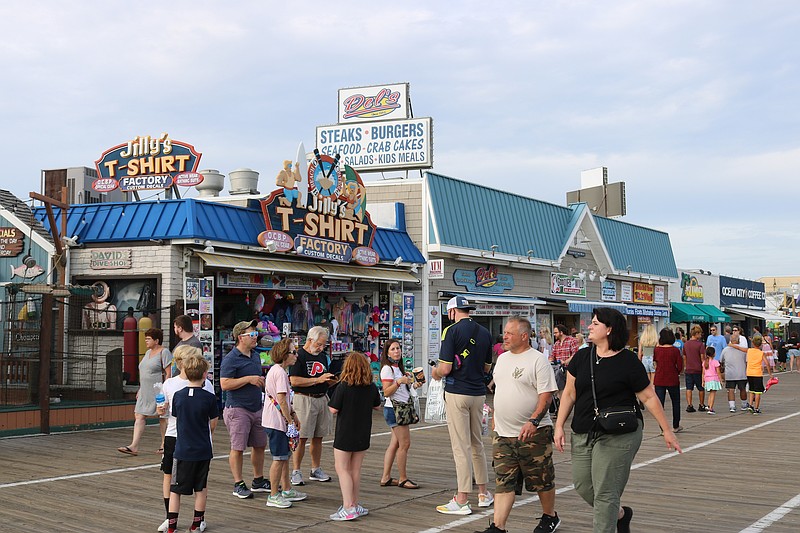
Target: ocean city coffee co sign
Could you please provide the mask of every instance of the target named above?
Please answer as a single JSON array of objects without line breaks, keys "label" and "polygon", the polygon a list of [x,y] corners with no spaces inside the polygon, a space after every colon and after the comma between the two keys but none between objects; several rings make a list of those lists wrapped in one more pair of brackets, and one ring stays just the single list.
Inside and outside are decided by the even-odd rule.
[{"label": "ocean city coffee co sign", "polygon": [[485,267],[480,267],[474,270],[460,269],[456,269],[453,275],[454,283],[459,286],[464,286],[470,292],[497,294],[502,293],[506,290],[511,290],[514,286],[514,280],[512,275],[498,273],[497,265],[490,265]]},{"label": "ocean city coffee co sign", "polygon": [[125,192],[165,189],[174,185],[187,187],[199,185],[203,180],[203,176],[196,171],[201,155],[193,146],[183,142],[170,139],[167,133],[162,133],[160,137],[139,136],[104,152],[99,160],[95,161],[98,177],[92,184],[93,189],[99,192],[110,192],[118,187]]},{"label": "ocean city coffee co sign", "polygon": [[[297,169],[300,162],[293,165],[287,160],[275,181],[281,188],[272,192],[268,198],[260,202],[267,230],[259,235],[258,240],[261,245],[273,251],[286,252],[295,249],[297,255],[328,261],[347,263],[351,261],[367,266],[376,265],[380,258],[372,246],[375,228],[366,209],[366,190],[358,173],[346,164],[343,170],[339,165],[340,158],[320,154],[315,149],[315,159],[309,166],[306,176],[301,176]],[[301,184],[302,194],[295,185],[305,179],[308,184]]]}]

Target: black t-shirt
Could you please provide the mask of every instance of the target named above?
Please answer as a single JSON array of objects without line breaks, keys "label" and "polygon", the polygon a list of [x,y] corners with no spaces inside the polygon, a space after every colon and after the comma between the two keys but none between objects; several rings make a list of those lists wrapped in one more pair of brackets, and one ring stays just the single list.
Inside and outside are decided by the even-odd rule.
[{"label": "black t-shirt", "polygon": [[[314,378],[322,375],[328,372],[329,363],[327,356],[322,353],[315,355],[311,354],[303,348],[299,348],[296,363],[289,368],[289,377],[293,376],[305,378]],[[295,392],[309,394],[323,394],[327,392],[329,388],[327,382],[307,387],[292,387]]]},{"label": "black t-shirt", "polygon": [[[637,401],[635,393],[644,390],[650,383],[644,367],[635,354],[628,349],[624,349],[612,357],[600,358],[598,364],[593,349],[589,347],[579,350],[566,369],[575,377],[576,399],[571,427],[574,433],[587,433],[592,430],[594,422],[594,407],[592,393],[590,369],[589,365],[593,365],[597,404],[600,409],[618,406],[635,406]],[[637,410],[638,419],[642,419],[641,413]]]},{"label": "black t-shirt", "polygon": [[201,387],[188,387],[176,392],[173,396],[171,411],[177,420],[177,439],[174,454],[175,459],[186,461],[195,461],[212,460],[213,454],[209,421],[218,417],[217,397]]},{"label": "black t-shirt", "polygon": [[[485,366],[492,364],[491,336],[488,330],[471,319],[464,318],[448,327],[444,331],[440,350],[439,361],[454,364],[451,373],[444,378],[445,392],[473,396],[481,396],[486,393]],[[456,354],[462,365],[457,369],[458,364]]]},{"label": "black t-shirt", "polygon": [[342,381],[336,388],[328,405],[338,410],[336,422],[336,429],[333,447],[343,451],[363,451],[369,448],[372,423],[372,408],[379,406],[381,402],[379,392],[374,383],[366,386],[352,386]]}]

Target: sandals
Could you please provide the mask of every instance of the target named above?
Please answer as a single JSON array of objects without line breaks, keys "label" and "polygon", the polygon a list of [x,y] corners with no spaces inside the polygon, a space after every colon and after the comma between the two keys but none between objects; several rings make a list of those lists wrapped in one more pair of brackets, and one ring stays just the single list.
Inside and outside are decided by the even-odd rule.
[{"label": "sandals", "polygon": [[396,486],[398,486],[398,481],[390,477],[386,482],[381,481],[380,484],[381,487]]},{"label": "sandals", "polygon": [[123,446],[123,447],[116,448],[118,452],[129,455],[136,456],[138,455],[138,453],[132,450],[127,446]]},{"label": "sandals", "polygon": [[398,483],[398,486],[402,488],[409,489],[419,489],[419,485],[409,479],[406,479]]}]

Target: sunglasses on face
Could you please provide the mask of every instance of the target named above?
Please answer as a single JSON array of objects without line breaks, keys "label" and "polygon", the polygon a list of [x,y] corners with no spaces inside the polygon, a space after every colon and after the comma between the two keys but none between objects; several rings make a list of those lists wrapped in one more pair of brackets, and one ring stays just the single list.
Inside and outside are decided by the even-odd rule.
[{"label": "sunglasses on face", "polygon": [[291,354],[296,354],[298,353],[297,350],[292,350],[287,353]]},{"label": "sunglasses on face", "polygon": [[258,333],[255,331],[251,331],[253,332],[249,332],[240,334],[240,336],[248,336],[253,338],[257,337]]}]

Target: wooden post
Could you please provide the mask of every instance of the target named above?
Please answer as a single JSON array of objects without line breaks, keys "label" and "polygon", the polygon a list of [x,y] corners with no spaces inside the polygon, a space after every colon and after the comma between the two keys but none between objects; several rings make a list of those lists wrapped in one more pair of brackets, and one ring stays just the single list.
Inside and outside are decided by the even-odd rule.
[{"label": "wooden post", "polygon": [[40,415],[40,431],[45,434],[50,434],[50,371],[52,344],[53,322],[53,298],[52,294],[46,294],[42,296],[41,309],[41,326],[39,346],[39,393]]}]

